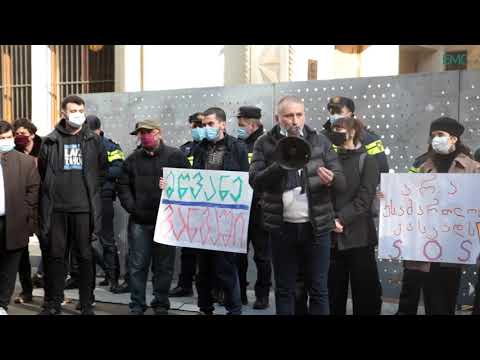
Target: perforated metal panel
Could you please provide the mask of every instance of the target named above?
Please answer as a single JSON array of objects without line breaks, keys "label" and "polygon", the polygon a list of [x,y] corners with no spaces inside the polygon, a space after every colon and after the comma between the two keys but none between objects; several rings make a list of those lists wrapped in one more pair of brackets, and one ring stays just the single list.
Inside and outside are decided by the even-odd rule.
[{"label": "perforated metal panel", "polygon": [[[87,112],[97,114],[102,120],[106,135],[119,142],[127,154],[134,150],[136,138],[129,134],[136,122],[145,119],[157,119],[162,123],[165,141],[172,146],[179,146],[190,139],[190,132],[187,121],[189,115],[212,106],[219,106],[226,111],[228,119],[227,131],[236,137],[236,110],[243,105],[256,105],[263,109],[263,121],[267,130],[273,126],[274,104],[284,95],[295,95],[304,99],[306,110],[306,123],[320,131],[327,117],[326,105],[330,97],[340,95],[352,98],[356,106],[356,115],[369,127],[382,137],[392,172],[406,172],[417,156],[426,151],[430,121],[441,116],[449,116],[465,122],[467,129],[464,139],[467,144],[476,147],[476,138],[480,133],[480,122],[478,113],[480,98],[476,92],[480,87],[480,71],[465,72],[451,71],[440,73],[428,73],[386,77],[281,83],[274,85],[253,85],[129,93],[84,94],[87,105]],[[402,273],[402,267],[399,261],[379,260],[378,265],[384,297],[395,298],[399,296]],[[472,299],[466,290],[476,276],[472,268],[466,270],[459,296],[461,304],[471,303]],[[126,245],[126,215],[117,203],[116,234],[122,243]]]},{"label": "perforated metal panel", "polygon": [[[305,104],[306,123],[320,131],[328,118],[327,105],[330,98],[339,95],[351,98],[355,103],[355,114],[369,128],[376,132],[383,140],[391,172],[406,172],[417,156],[426,151],[430,124],[432,120],[443,115],[458,118],[459,72],[444,72],[407,75],[392,77],[382,77],[282,83],[275,86],[276,103],[282,96],[293,95],[302,98]],[[401,262],[379,259],[378,268],[385,298],[397,298],[400,293],[402,270]]]},{"label": "perforated metal panel", "polygon": [[[462,141],[474,151],[480,146],[480,71],[460,71],[459,120],[465,127],[465,131],[462,137]],[[459,294],[458,303],[472,305],[474,300],[474,295],[473,291],[478,278],[476,265],[465,266],[462,276],[461,288]]]},{"label": "perforated metal panel", "polygon": [[[86,110],[88,114],[95,114],[102,120],[102,127],[106,135],[120,144],[127,156],[136,148],[136,137],[129,134],[134,128],[136,122],[146,119],[157,119],[162,126],[164,140],[171,146],[179,147],[184,143],[191,140],[190,128],[188,124],[188,117],[192,114],[214,106],[222,108],[227,113],[227,132],[236,137],[237,133],[236,115],[239,107],[245,105],[257,106],[261,108],[263,121],[267,128],[271,128],[273,124],[273,85],[254,85],[250,86],[243,86],[221,87],[126,93],[112,93],[90,94],[80,95],[86,100]],[[115,236],[118,241],[121,258],[125,258],[127,251],[127,230],[128,216],[117,200],[115,207]],[[125,270],[125,262],[121,260],[122,274]]]}]

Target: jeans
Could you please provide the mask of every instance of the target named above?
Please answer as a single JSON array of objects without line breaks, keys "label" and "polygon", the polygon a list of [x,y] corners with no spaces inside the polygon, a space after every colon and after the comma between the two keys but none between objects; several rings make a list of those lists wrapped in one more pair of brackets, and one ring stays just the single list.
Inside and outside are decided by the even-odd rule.
[{"label": "jeans", "polygon": [[308,315],[329,315],[328,274],[330,259],[330,250],[331,242],[329,233],[314,235],[312,225],[308,223],[283,223],[280,231],[272,232],[272,251],[275,282],[276,314],[281,315],[295,315],[297,275],[303,266],[306,290],[309,296]]},{"label": "jeans", "polygon": [[158,308],[170,309],[170,304],[168,296],[173,276],[174,268],[175,254],[176,248],[171,246],[157,243],[153,241],[155,225],[136,224],[130,216],[128,227],[129,258],[128,262],[129,272],[129,283],[131,294],[131,300],[129,307],[132,312],[137,312],[141,313],[145,312],[147,308],[146,301],[146,288],[150,264],[152,265],[153,278],[152,276],[153,292],[154,298],[151,303],[152,308],[160,307]]},{"label": "jeans", "polygon": [[[271,249],[271,242],[269,233],[264,230],[258,224],[254,224],[252,220],[249,225],[248,236],[248,244],[252,243],[254,251],[254,259],[257,269],[257,280],[255,284],[255,292],[256,298],[264,298],[269,296],[270,287],[272,286],[271,280],[272,276]],[[246,254],[238,254],[238,268],[240,284],[240,289],[246,289],[247,285],[248,255],[248,250]]]},{"label": "jeans", "polygon": [[198,306],[202,312],[213,312],[214,308],[213,306],[212,291],[217,283],[225,294],[225,307],[229,315],[240,315],[242,311],[242,307],[240,295],[240,291],[237,268],[236,264],[237,260],[237,253],[206,250],[198,250],[198,261],[199,267],[198,280],[196,283],[198,295]]}]

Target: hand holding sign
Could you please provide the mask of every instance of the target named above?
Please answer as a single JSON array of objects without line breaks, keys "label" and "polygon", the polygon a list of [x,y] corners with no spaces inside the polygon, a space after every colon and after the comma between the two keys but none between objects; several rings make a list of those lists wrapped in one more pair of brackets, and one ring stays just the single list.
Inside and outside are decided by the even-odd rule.
[{"label": "hand holding sign", "polygon": [[382,174],[381,193],[376,195],[381,199],[381,209],[379,229],[379,258],[432,262],[467,264],[474,264],[480,252],[479,230],[480,212],[480,195],[476,188],[480,174],[431,174]]},{"label": "hand holding sign", "polygon": [[159,186],[161,190],[165,190],[167,186],[167,184],[165,180],[164,181],[163,177],[160,177]]}]

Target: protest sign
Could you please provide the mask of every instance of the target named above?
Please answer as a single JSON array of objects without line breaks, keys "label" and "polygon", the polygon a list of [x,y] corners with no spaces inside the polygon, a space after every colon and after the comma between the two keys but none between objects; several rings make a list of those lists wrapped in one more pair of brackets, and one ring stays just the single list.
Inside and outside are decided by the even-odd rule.
[{"label": "protest sign", "polygon": [[164,244],[175,246],[243,253],[247,253],[247,242],[249,218],[253,191],[248,182],[248,172],[164,168],[164,178],[168,187],[163,191],[158,214],[154,237],[154,241]]},{"label": "protest sign", "polygon": [[382,174],[381,189],[385,196],[381,203],[380,211],[378,258],[465,264],[475,264],[480,250],[479,234],[480,222],[480,193],[478,189],[480,174],[445,174],[432,173],[428,174]]}]

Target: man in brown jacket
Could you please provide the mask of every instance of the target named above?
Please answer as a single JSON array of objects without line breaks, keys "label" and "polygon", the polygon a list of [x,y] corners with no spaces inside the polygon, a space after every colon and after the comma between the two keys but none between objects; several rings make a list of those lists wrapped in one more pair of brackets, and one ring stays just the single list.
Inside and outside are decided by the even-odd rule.
[{"label": "man in brown jacket", "polygon": [[38,197],[40,178],[33,158],[14,150],[15,144],[11,125],[5,121],[0,121],[0,244],[0,315],[7,315],[6,311],[15,287],[16,275],[22,253],[28,245],[29,236],[33,231],[36,221],[35,215],[38,204]]}]

